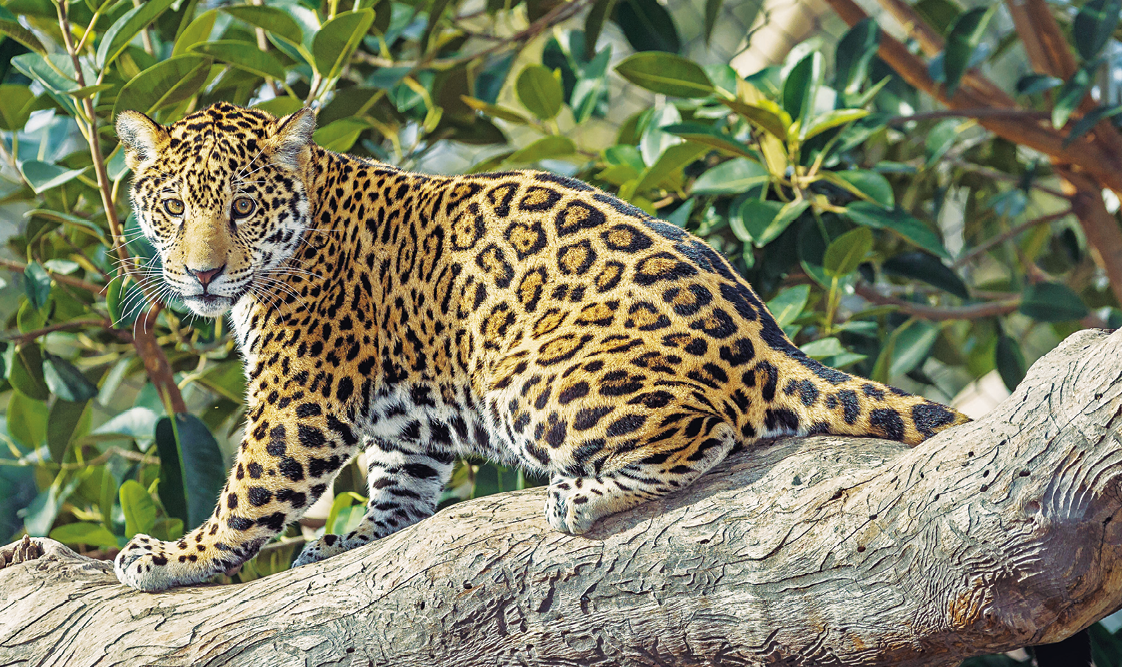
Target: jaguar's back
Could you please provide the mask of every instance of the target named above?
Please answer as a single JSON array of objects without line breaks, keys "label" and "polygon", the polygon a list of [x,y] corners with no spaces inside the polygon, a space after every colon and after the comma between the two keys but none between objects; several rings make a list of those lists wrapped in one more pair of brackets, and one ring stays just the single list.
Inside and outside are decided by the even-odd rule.
[{"label": "jaguar's back", "polygon": [[166,275],[197,311],[211,315],[230,307],[247,366],[250,419],[236,465],[212,520],[176,545],[136,540],[118,558],[118,575],[133,586],[153,589],[202,579],[245,559],[308,506],[363,440],[370,463],[370,509],[360,528],[345,537],[327,536],[306,548],[298,562],[311,562],[382,536],[431,514],[456,454],[472,452],[549,474],[548,523],[568,533],[585,533],[597,519],[688,484],[735,448],[769,435],[820,433],[868,435],[915,443],[966,418],[938,404],[828,368],[805,356],[789,341],[751,289],[718,253],[691,235],[578,181],[539,171],[447,177],[425,176],[325,151],[310,144],[311,116],[307,111],[282,120],[220,104],[164,130],[135,113],[117,123],[137,175],[132,194],[143,226],[160,249]]}]

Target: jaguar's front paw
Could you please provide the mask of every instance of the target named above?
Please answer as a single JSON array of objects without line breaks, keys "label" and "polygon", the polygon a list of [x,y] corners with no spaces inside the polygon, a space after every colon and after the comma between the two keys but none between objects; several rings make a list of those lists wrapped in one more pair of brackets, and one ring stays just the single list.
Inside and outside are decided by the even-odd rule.
[{"label": "jaguar's front paw", "polygon": [[114,571],[121,582],[136,589],[144,591],[158,591],[181,585],[204,581],[213,575],[196,566],[196,562],[178,562],[169,555],[171,545],[139,533],[119,553],[114,562]]},{"label": "jaguar's front paw", "polygon": [[348,550],[347,541],[341,535],[327,534],[307,544],[298,557],[293,563],[293,567],[304,565],[321,561]]}]

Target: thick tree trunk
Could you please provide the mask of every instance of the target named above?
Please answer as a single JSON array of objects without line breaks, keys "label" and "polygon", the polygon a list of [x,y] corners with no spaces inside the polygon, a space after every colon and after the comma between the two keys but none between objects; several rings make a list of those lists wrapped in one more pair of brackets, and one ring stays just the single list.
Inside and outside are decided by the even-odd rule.
[{"label": "thick tree trunk", "polygon": [[41,665],[557,665],[945,665],[969,656],[1060,640],[1122,605],[1122,334],[1084,331],[1034,365],[1023,385],[989,417],[942,434],[912,450],[881,440],[823,437],[787,439],[735,457],[682,493],[605,522],[586,537],[566,536],[547,529],[539,490],[462,502],[419,524],[360,550],[243,585],[190,587],[151,595],[118,585],[108,565],[82,558],[48,539],[6,547],[0,557],[0,632],[0,664]]}]

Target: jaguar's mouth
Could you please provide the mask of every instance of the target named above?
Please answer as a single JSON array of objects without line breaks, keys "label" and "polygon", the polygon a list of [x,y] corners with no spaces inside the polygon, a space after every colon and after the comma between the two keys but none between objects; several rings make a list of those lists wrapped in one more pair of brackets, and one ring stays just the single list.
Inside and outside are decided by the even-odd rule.
[{"label": "jaguar's mouth", "polygon": [[236,301],[236,299],[226,296],[204,293],[194,295],[184,296],[183,301],[191,310],[200,315],[207,317],[218,317],[222,315],[231,308]]}]

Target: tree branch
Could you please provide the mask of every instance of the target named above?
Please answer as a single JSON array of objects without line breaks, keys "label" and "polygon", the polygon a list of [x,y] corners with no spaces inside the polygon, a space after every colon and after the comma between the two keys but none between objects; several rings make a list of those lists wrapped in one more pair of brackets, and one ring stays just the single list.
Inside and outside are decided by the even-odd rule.
[{"label": "tree branch", "polygon": [[240,585],[188,587],[154,595],[118,585],[108,563],[84,559],[51,540],[35,538],[0,550],[0,629],[0,664],[320,665],[345,664],[469,666],[502,664],[661,665],[725,664],[948,665],[970,656],[1063,639],[1122,605],[1122,366],[1122,332],[1081,331],[1034,365],[1020,388],[988,417],[935,436],[913,450],[882,440],[823,437],[784,439],[737,455],[684,491],[605,521],[583,538],[559,534],[546,527],[543,489],[490,496],[452,506],[420,524],[327,561]]},{"label": "tree branch", "polygon": [[875,287],[865,283],[858,283],[855,287],[855,293],[871,303],[879,305],[890,305],[898,307],[902,313],[922,319],[936,321],[961,320],[971,320],[1008,314],[1017,310],[1021,303],[1020,297],[957,307],[938,307],[921,304],[881,294]]}]

